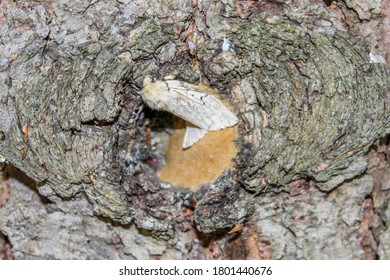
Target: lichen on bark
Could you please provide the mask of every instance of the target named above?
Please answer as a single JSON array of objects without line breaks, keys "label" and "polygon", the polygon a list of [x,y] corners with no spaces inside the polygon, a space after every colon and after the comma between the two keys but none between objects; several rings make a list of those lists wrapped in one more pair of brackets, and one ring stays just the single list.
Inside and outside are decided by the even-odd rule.
[{"label": "lichen on bark", "polygon": [[[54,202],[73,197],[81,191],[86,194],[96,214],[124,224],[134,221],[137,226],[163,238],[175,238],[175,219],[179,214],[184,190],[167,186],[157,180],[152,160],[161,156],[148,148],[145,132],[147,118],[139,110],[140,100],[139,93],[144,75],[159,77],[172,75],[179,80],[195,83],[201,80],[218,89],[232,104],[240,120],[239,129],[241,133],[237,145],[240,151],[236,159],[236,168],[212,185],[206,185],[194,195],[199,206],[195,213],[195,223],[203,232],[210,232],[241,223],[249,219],[254,210],[251,203],[255,195],[265,190],[280,192],[297,173],[317,180],[320,190],[329,191],[344,181],[362,173],[366,168],[365,154],[375,139],[389,132],[389,71],[385,65],[369,63],[369,49],[363,40],[344,31],[330,30],[315,20],[318,15],[308,14],[301,25],[292,11],[286,16],[280,13],[281,6],[274,3],[267,9],[249,13],[244,8],[240,17],[234,4],[207,1],[203,4],[186,1],[157,1],[150,4],[139,1],[79,1],[71,4],[52,2],[31,4],[22,1],[16,5],[8,3],[1,18],[1,32],[0,91],[1,124],[0,157],[18,168],[34,180],[40,194]],[[233,43],[231,51],[221,52],[221,44],[225,36]],[[27,124],[28,138],[22,128]],[[322,9],[322,16],[327,17],[326,11]]]}]

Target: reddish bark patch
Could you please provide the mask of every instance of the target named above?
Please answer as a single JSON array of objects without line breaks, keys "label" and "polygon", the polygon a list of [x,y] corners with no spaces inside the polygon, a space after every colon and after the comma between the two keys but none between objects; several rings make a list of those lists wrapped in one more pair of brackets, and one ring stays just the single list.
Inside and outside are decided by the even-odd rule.
[{"label": "reddish bark patch", "polygon": [[11,248],[13,248],[12,247],[8,239],[0,233],[0,260],[12,260],[14,259]]},{"label": "reddish bark patch", "polygon": [[224,250],[227,259],[236,260],[261,260],[272,259],[272,248],[270,243],[268,239],[257,232],[254,226],[250,224],[243,226],[241,231],[236,232],[231,235],[232,236],[226,244]]}]

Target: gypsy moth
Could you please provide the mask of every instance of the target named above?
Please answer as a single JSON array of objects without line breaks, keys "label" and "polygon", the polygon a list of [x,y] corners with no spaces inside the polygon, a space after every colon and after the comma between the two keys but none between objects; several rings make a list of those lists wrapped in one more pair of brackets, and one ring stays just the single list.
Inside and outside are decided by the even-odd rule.
[{"label": "gypsy moth", "polygon": [[222,51],[227,52],[225,51],[229,51],[230,47],[231,49],[232,44],[230,40],[226,38],[224,38],[223,41],[222,47]]},{"label": "gypsy moth", "polygon": [[385,58],[380,55],[372,54],[374,53],[369,53],[370,61],[370,63],[382,63],[386,64],[386,62]]},{"label": "gypsy moth", "polygon": [[198,86],[185,82],[176,80],[154,81],[149,77],[145,77],[143,88],[141,92],[141,96],[146,104],[153,109],[167,111],[187,121],[187,126],[182,147],[187,149],[198,141],[209,131],[219,130],[236,125],[239,119],[215,97],[207,93]]}]

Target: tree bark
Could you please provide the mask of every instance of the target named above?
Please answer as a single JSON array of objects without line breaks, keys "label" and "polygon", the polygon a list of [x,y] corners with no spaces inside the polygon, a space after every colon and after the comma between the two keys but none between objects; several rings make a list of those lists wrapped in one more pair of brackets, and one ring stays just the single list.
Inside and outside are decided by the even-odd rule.
[{"label": "tree bark", "polygon": [[[96,259],[132,258],[137,259],[157,258],[180,259],[212,258],[297,259],[342,258],[346,259],[389,258],[390,220],[387,166],[388,144],[385,137],[390,127],[389,100],[389,69],[386,64],[370,62],[370,52],[389,59],[389,3],[385,1],[187,1],[105,1],[1,1],[0,30],[0,159],[3,163],[2,191],[0,197],[0,230],[6,243],[11,243],[14,258]],[[174,129],[171,116],[140,109],[142,81],[146,74],[158,79],[167,76],[194,84],[202,82],[219,91],[225,101],[229,102],[239,119],[235,167],[223,173],[218,180],[193,191],[159,182],[155,167],[162,165],[165,150],[150,146],[147,130],[152,129],[152,140]],[[220,50],[225,37],[233,43],[227,52]],[[242,224],[243,228],[234,233],[231,229]]]}]

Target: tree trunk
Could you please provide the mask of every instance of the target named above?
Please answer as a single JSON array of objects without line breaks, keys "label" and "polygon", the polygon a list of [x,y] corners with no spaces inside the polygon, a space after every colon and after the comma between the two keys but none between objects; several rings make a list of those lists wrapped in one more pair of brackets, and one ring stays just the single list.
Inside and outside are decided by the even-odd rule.
[{"label": "tree trunk", "polygon": [[[381,60],[390,56],[388,1],[323,1],[315,0],[291,1],[188,1],[91,1],[1,1],[0,28],[0,159],[3,163],[0,196],[0,256],[21,259],[148,259],[152,258],[179,259],[366,259],[390,257],[388,137],[390,125],[389,102],[389,68]],[[142,107],[141,91],[143,78],[148,75],[160,80],[167,76],[215,91],[239,119],[238,136],[230,140],[221,132],[209,137],[190,160],[179,158],[186,173],[198,175],[201,165],[212,171],[227,144],[238,150],[231,166],[214,179],[188,188],[163,182],[157,173],[168,160],[166,149],[178,129],[176,117]],[[179,154],[189,154],[192,147]]]}]

